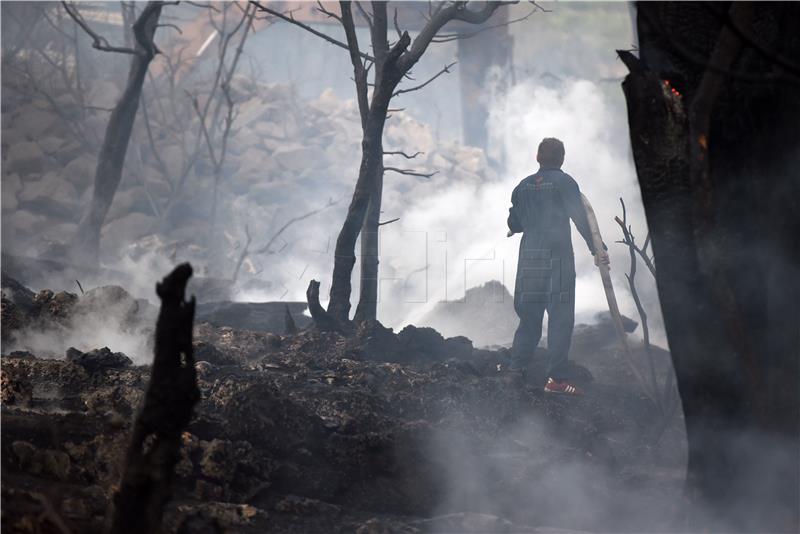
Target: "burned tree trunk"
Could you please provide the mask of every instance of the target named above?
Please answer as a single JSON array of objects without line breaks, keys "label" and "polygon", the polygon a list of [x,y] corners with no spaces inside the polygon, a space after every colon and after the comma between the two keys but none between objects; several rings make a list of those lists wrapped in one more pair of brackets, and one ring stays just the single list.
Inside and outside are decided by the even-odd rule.
[{"label": "burned tree trunk", "polygon": [[[345,221],[336,241],[334,265],[328,312],[338,320],[345,321],[349,318],[352,270],[355,264],[355,245],[365,219],[371,198],[378,184],[377,176],[383,173],[383,154],[382,137],[389,101],[394,85],[383,89],[382,94],[374,96],[362,144],[362,161],[357,183]],[[379,92],[381,88],[376,88],[375,93]]]},{"label": "burned tree trunk", "polygon": [[[341,15],[328,11],[321,3],[318,8],[320,12],[340,21],[345,30],[346,42],[341,42],[258,2],[252,2],[262,11],[300,27],[349,52],[353,69],[363,133],[361,166],[347,215],[337,238],[334,254],[334,264],[327,316],[340,323],[349,322],[352,271],[355,265],[355,247],[366,218],[371,198],[379,193],[384,168],[382,143],[383,131],[391,99],[397,94],[420,89],[444,72],[448,72],[448,67],[429,80],[414,88],[396,91],[398,85],[422,56],[444,25],[453,20],[459,20],[471,24],[481,24],[489,19],[500,6],[514,2],[486,2],[478,9],[470,9],[467,2],[441,3],[431,10],[431,17],[413,41],[407,32],[402,32],[397,27],[398,39],[390,48],[387,36],[388,23],[386,2],[372,2],[372,17],[358,3],[354,4],[369,21],[374,58],[364,53],[359,48],[350,2],[342,1],[340,5]],[[366,261],[366,274],[375,276],[370,280],[364,280],[367,292],[359,317],[367,318],[374,316],[377,297],[377,231],[367,238],[364,246],[374,258]],[[374,85],[371,99],[368,94],[367,71],[374,68]],[[376,200],[372,214],[375,229],[381,205]]]},{"label": "burned tree trunk", "polygon": [[194,298],[184,301],[186,284],[193,273],[189,263],[178,266],[155,287],[162,304],[156,325],[154,358],[150,380],[141,411],[136,418],[120,487],[114,498],[114,510],[111,529],[113,533],[150,533],[159,531],[164,504],[170,499],[174,467],[178,460],[182,434],[190,422],[194,407],[200,398],[193,358],[192,334],[195,305]]},{"label": "burned tree trunk", "polygon": [[135,45],[134,49],[123,49],[109,46],[105,40],[93,32],[75,9],[64,4],[72,18],[94,39],[94,45],[96,49],[132,55],[126,87],[110,116],[99,155],[95,173],[93,194],[91,204],[78,225],[73,251],[73,260],[81,264],[96,265],[98,261],[100,235],[102,227],[121,179],[125,157],[136,116],[146,74],[150,63],[157,53],[154,38],[162,8],[163,2],[149,2],[142,11],[133,26]]},{"label": "burned tree trunk", "polygon": [[361,268],[359,301],[354,318],[355,321],[377,320],[378,285],[379,283],[379,235],[383,180],[383,171],[381,168],[381,176],[377,178],[376,188],[370,199],[369,205],[361,232]]},{"label": "burned tree trunk", "polygon": [[658,268],[656,275],[662,310],[683,404],[689,445],[688,484],[691,505],[690,530],[796,531],[800,521],[798,463],[798,362],[800,331],[794,307],[800,295],[800,251],[797,242],[800,146],[800,60],[800,10],[794,4],[772,4],[756,10],[746,4],[693,4],[639,3],[637,17],[640,57],[619,53],[631,71],[623,85],[628,107],[632,149]]}]

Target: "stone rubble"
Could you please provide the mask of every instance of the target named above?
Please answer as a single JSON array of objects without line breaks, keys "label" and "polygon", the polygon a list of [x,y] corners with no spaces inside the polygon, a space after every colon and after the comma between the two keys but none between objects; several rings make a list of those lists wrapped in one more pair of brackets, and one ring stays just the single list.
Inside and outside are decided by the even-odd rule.
[{"label": "stone rubble", "polygon": [[[254,235],[254,249],[291,216],[323,206],[328,198],[343,199],[337,206],[316,216],[324,229],[339,224],[357,177],[361,138],[360,124],[353,100],[341,100],[329,89],[311,101],[298,101],[290,86],[258,84],[239,77],[230,86],[237,108],[219,191],[218,220],[223,221],[222,235],[209,231],[214,178],[212,165],[203,144],[181,195],[169,206],[170,197],[190,157],[201,127],[191,110],[179,110],[181,137],[177,137],[169,95],[149,96],[150,127],[167,174],[163,174],[140,117],[137,121],[126,159],[126,171],[106,219],[101,238],[101,259],[113,265],[137,246],[166,257],[176,254],[208,269],[207,276],[230,277],[244,243],[244,227],[266,227],[265,235]],[[2,150],[3,241],[5,253],[63,261],[81,217],[90,201],[99,146],[81,146],[70,128],[43,98],[4,79]],[[481,149],[436,141],[430,127],[399,111],[388,120],[384,141],[385,149],[421,154],[411,162],[398,155],[386,155],[386,165],[438,173],[430,180],[387,172],[384,207],[397,217],[417,199],[449,181],[480,183],[497,179]],[[99,108],[91,99],[120,93],[113,83],[102,80],[86,80],[90,89],[87,101]],[[108,113],[88,109],[82,126],[98,121],[101,135]],[[241,272],[243,281],[259,272],[262,259],[254,255]],[[55,102],[69,103],[70,93],[52,95]],[[167,108],[167,120],[156,111]]]}]

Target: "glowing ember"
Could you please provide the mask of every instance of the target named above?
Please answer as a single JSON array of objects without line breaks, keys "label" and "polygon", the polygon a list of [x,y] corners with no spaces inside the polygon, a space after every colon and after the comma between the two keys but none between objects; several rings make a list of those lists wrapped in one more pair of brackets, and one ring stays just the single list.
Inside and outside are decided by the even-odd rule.
[{"label": "glowing ember", "polygon": [[665,88],[669,90],[673,95],[680,97],[681,93],[676,89],[672,85],[669,81],[670,80],[664,80],[663,83]]}]

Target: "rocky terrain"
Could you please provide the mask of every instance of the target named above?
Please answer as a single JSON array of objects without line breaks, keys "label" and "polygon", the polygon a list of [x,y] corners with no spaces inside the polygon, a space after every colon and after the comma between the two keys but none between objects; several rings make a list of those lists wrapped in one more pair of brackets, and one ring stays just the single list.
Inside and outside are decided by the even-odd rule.
[{"label": "rocky terrain", "polygon": [[[665,529],[675,517],[682,478],[682,421],[673,418],[658,441],[651,439],[658,420],[653,404],[638,392],[621,361],[608,322],[576,327],[573,375],[588,393],[582,398],[549,397],[542,393],[541,355],[531,360],[527,373],[507,371],[507,351],[476,350],[467,338],[445,338],[430,328],[407,327],[397,334],[377,323],[363,324],[352,338],[306,329],[291,335],[278,331],[245,330],[198,321],[195,325],[194,348],[201,400],[183,440],[174,497],[169,503],[165,520],[166,532],[527,532],[604,531]],[[6,349],[19,333],[65,325],[88,308],[98,308],[147,339],[153,308],[132,298],[120,287],[95,288],[82,295],[44,291],[35,294],[4,276],[2,310],[3,341],[2,376],[2,528],[8,532],[97,532],[101,527],[119,477],[131,427],[149,378],[149,365],[138,365],[112,345],[94,350],[52,346],[58,357]],[[217,324],[227,323],[224,307],[216,306]]]},{"label": "rocky terrain", "polygon": [[[220,178],[215,226],[210,225],[214,192],[214,168],[200,135],[201,127],[186,94],[169,92],[164,73],[154,81],[156,90],[146,92],[147,120],[137,119],[126,159],[124,176],[104,224],[100,245],[102,263],[129,273],[134,267],[163,272],[176,257],[196,264],[198,276],[218,279],[216,298],[231,298],[237,292],[258,291],[280,298],[279,280],[260,276],[268,258],[272,272],[276,272],[276,253],[291,254],[295,265],[318,260],[332,227],[341,222],[358,170],[361,128],[353,100],[343,100],[327,89],[311,101],[299,101],[290,85],[256,83],[246,77],[237,77],[230,86],[236,113]],[[3,251],[7,263],[17,264],[24,258],[64,262],[79,222],[91,199],[96,161],[108,114],[119,96],[122,79],[84,79],[85,94],[80,103],[74,90],[52,81],[45,93],[31,86],[30,79],[15,74],[19,65],[4,63],[2,125],[2,183]],[[481,149],[437,141],[430,127],[399,111],[388,121],[383,142],[386,150],[418,155],[411,161],[399,154],[386,156],[386,165],[436,174],[434,180],[389,172],[383,202],[387,216],[399,217],[418,199],[451,182],[477,184],[497,179]],[[286,233],[265,249],[271,238],[291,217],[322,208],[326,209]],[[183,80],[185,91],[201,94],[209,80]],[[67,272],[59,281],[95,279],[90,272]]]}]

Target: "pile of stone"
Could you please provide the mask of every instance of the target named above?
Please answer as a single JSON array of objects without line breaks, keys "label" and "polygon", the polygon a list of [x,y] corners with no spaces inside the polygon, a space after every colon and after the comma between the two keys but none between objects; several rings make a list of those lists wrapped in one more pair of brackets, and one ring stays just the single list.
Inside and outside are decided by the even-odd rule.
[{"label": "pile of stone", "polygon": [[[343,199],[336,206],[303,223],[303,228],[336,228],[340,223],[355,182],[360,161],[361,126],[353,100],[343,100],[328,89],[312,101],[298,101],[291,86],[259,84],[238,77],[231,86],[237,108],[219,183],[216,217],[219,231],[209,231],[214,193],[214,171],[198,120],[184,93],[174,99],[168,94],[146,94],[150,134],[140,114],[129,147],[123,179],[102,229],[101,257],[107,265],[116,265],[121,253],[128,254],[131,244],[163,257],[181,256],[197,265],[202,275],[230,278],[243,246],[245,224],[256,230],[251,247],[257,248],[289,218],[324,205],[330,199]],[[70,92],[45,96],[21,87],[5,87],[2,120],[2,209],[4,253],[63,260],[81,216],[90,202],[97,157],[108,113],[121,90],[110,81],[84,81],[88,89],[86,104],[92,108],[79,113]],[[481,182],[496,179],[482,150],[436,140],[430,127],[399,111],[387,121],[384,149],[420,153],[412,162],[398,155],[386,155],[386,165],[436,173],[431,179],[388,173],[384,193],[384,210],[397,218],[420,196],[429,195],[447,180]],[[245,262],[241,273],[244,278],[260,269],[256,256]],[[172,196],[189,162],[194,161],[180,194]],[[217,129],[215,148],[218,154],[222,143]]]}]

